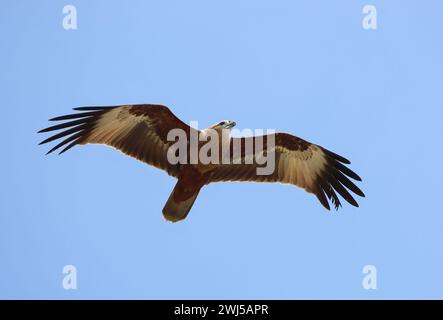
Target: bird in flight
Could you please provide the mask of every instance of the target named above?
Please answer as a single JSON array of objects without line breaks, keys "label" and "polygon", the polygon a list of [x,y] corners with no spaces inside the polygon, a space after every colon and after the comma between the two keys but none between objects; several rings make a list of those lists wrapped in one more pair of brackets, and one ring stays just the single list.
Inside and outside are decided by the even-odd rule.
[{"label": "bird in flight", "polygon": [[[103,144],[116,148],[125,154],[163,170],[178,180],[162,211],[165,218],[173,223],[185,219],[202,187],[213,182],[241,181],[282,183],[295,185],[315,195],[324,207],[330,211],[330,201],[337,209],[342,205],[337,193],[350,204],[358,208],[358,204],[350,192],[362,197],[366,196],[350,179],[361,181],[360,177],[345,165],[349,165],[350,161],[343,157],[322,147],[287,133],[275,133],[264,135],[262,147],[259,151],[246,148],[257,137],[230,137],[229,132],[235,125],[235,121],[222,121],[204,130],[198,130],[189,126],[176,117],[167,106],[148,104],[102,107],[79,107],[73,109],[79,112],[50,119],[50,121],[63,121],[60,123],[39,131],[39,133],[62,130],[39,144],[47,143],[62,138],[62,141],[49,150],[48,154],[58,149],[62,148],[59,154],[63,153],[76,145],[87,144]],[[216,158],[227,154],[228,161],[206,163],[198,157],[197,161],[190,161],[190,151],[193,132],[198,136],[207,136],[207,132],[217,132],[228,152],[220,151],[224,148],[210,150]],[[177,141],[167,135],[173,130],[180,130],[185,133],[184,137],[188,153],[181,159],[187,161],[171,161],[171,149],[174,156],[177,150],[171,148]],[[275,166],[269,174],[258,174],[258,157],[274,154]],[[203,143],[197,142],[197,149],[203,148]],[[240,146],[240,152],[235,152],[235,146]]]}]

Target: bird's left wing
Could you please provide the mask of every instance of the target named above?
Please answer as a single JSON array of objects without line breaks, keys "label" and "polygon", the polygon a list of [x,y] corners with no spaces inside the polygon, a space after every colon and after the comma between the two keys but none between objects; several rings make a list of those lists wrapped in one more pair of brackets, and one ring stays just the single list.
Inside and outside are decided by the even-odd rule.
[{"label": "bird's left wing", "polygon": [[188,135],[191,128],[175,116],[166,106],[158,105],[126,105],[124,106],[100,107],[81,107],[73,109],[83,112],[53,118],[49,121],[66,121],[60,124],[49,127],[38,132],[46,132],[58,130],[64,130],[39,143],[41,144],[62,138],[61,142],[51,149],[48,154],[64,146],[60,154],[76,145],[92,143],[111,146],[134,158],[163,170],[173,176],[177,176],[178,166],[170,164],[167,158],[168,147],[175,142],[167,141],[168,132],[173,129],[183,129]]},{"label": "bird's left wing", "polygon": [[[319,146],[292,135],[284,133],[275,134],[269,135],[262,136],[262,151],[258,152],[253,150],[247,151],[247,145],[253,145],[255,137],[231,138],[230,163],[219,165],[210,178],[210,182],[235,181],[276,182],[292,184],[302,188],[311,193],[315,194],[323,206],[329,211],[330,207],[327,198],[335,205],[336,209],[341,205],[337,193],[341,195],[346,201],[355,206],[359,206],[349,191],[364,197],[364,193],[349,179],[361,181],[360,177],[345,165],[351,163],[347,159]],[[268,155],[274,151],[275,161],[274,170],[269,174],[261,175],[257,173],[257,167],[265,167],[257,163],[257,158],[263,155]],[[236,144],[241,147],[240,152],[236,155],[233,148]],[[273,140],[273,146],[269,143]],[[238,164],[234,164],[237,159]]]}]

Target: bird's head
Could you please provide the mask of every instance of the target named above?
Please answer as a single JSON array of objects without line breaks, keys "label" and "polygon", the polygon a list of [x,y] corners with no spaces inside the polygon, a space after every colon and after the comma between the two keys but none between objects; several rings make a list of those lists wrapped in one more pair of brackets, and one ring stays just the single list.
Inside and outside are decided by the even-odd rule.
[{"label": "bird's head", "polygon": [[233,128],[236,124],[234,121],[228,120],[223,120],[209,127],[211,129],[218,130],[225,129],[229,129]]}]

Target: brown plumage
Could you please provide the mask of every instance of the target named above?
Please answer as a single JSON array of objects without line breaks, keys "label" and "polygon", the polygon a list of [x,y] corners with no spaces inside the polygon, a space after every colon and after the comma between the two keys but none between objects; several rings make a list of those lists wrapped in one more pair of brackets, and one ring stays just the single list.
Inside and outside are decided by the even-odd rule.
[{"label": "brown plumage", "polygon": [[[326,209],[330,209],[328,199],[333,203],[336,209],[342,205],[337,193],[353,206],[359,206],[349,191],[363,197],[363,193],[350,179],[361,181],[360,177],[346,166],[350,161],[326,149],[286,133],[278,133],[263,136],[263,155],[275,152],[275,168],[269,175],[257,175],[257,168],[260,167],[256,152],[252,153],[244,148],[249,143],[254,144],[254,137],[238,138],[228,138],[229,164],[205,164],[201,162],[190,164],[188,151],[186,164],[171,164],[167,159],[168,149],[176,142],[167,140],[168,133],[173,129],[182,129],[186,134],[188,145],[191,134],[202,135],[202,131],[197,131],[181,121],[166,106],[145,104],[107,107],[82,107],[73,109],[81,112],[53,118],[49,121],[66,121],[60,124],[49,127],[38,132],[62,131],[41,142],[41,144],[64,138],[47,153],[60,149],[60,154],[76,145],[92,143],[111,146],[134,158],[163,170],[178,180],[163,210],[164,218],[174,222],[184,219],[189,212],[201,188],[210,182],[237,181],[270,182],[288,183],[298,186],[315,195]],[[224,129],[230,129],[236,124],[231,121],[223,121],[211,127],[221,136]],[[242,146],[241,151],[238,155],[233,151],[236,145]],[[273,140],[275,144],[269,144]]]}]

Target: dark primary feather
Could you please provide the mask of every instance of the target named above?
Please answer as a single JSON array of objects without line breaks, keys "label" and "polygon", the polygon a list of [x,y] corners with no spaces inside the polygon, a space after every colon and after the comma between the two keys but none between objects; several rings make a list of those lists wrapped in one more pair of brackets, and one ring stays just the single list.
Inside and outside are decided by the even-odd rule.
[{"label": "dark primary feather", "polygon": [[343,163],[347,164],[351,164],[351,162],[347,159],[331,151],[324,148],[321,149],[332,158]]},{"label": "dark primary feather", "polygon": [[54,118],[48,120],[50,121],[54,121],[67,120],[71,119],[88,117],[97,115],[95,111],[92,112],[87,112],[72,114],[61,116],[56,117]]},{"label": "dark primary feather", "polygon": [[[85,132],[85,130],[82,130],[64,140],[48,151],[47,154],[49,154],[63,146],[68,143],[76,139],[81,137]],[[67,150],[68,149],[64,149],[58,154],[61,154]],[[71,148],[73,146],[72,144]]]},{"label": "dark primary feather", "polygon": [[[348,189],[359,196],[365,197],[365,194],[347,177],[350,177],[361,182],[361,178],[351,170],[339,162],[338,158],[341,159],[346,159],[334,153],[332,157],[331,152],[326,152],[328,164],[326,167],[317,178],[317,186],[314,191],[315,194],[324,207],[329,210],[330,209],[329,205],[325,205],[324,200],[324,194],[333,203],[336,209],[342,206],[337,193],[350,204],[356,207],[359,206],[357,202],[349,192]],[[350,165],[350,161],[348,161]]]},{"label": "dark primary feather", "polygon": [[119,106],[84,106],[82,107],[77,107],[73,108],[73,110],[80,111],[99,110],[109,110],[117,107]]},{"label": "dark primary feather", "polygon": [[75,126],[81,124],[89,123],[93,119],[78,119],[80,120],[76,120],[56,125],[40,130],[38,133],[42,133],[51,131],[58,130],[69,127]]},{"label": "dark primary feather", "polygon": [[350,169],[339,162],[335,161],[333,164],[337,170],[341,171],[343,173],[349,177],[353,178],[354,180],[361,181],[361,178],[354,172]]},{"label": "dark primary feather", "polygon": [[[38,133],[43,133],[68,128],[68,129],[52,136],[39,143],[44,144],[64,137],[69,136],[47,152],[49,154],[67,144],[73,142],[58,153],[61,154],[68,150],[81,140],[82,137],[91,130],[98,119],[103,113],[112,108],[108,107],[95,107],[94,112],[89,112],[79,113],[52,118],[50,121],[61,121],[80,118],[81,119],[66,122],[40,130]],[[87,107],[83,110],[92,110],[93,107]],[[74,108],[75,109],[82,110],[84,109]]]},{"label": "dark primary feather", "polygon": [[61,132],[55,135],[50,137],[43,141],[39,143],[40,145],[43,144],[47,143],[65,136],[87,128],[90,125],[86,123]]},{"label": "dark primary feather", "polygon": [[364,197],[365,196],[363,192],[350,180],[339,171],[335,169],[334,174],[335,178],[336,178],[344,185],[349,189],[358,195],[362,197]]}]

